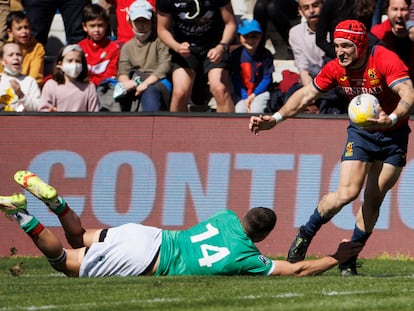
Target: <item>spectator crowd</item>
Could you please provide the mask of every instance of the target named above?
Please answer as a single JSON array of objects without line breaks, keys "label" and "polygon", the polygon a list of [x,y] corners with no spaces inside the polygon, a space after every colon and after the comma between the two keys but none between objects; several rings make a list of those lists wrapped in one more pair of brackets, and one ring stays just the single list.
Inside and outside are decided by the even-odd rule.
[{"label": "spectator crowd", "polygon": [[[369,45],[382,45],[396,53],[410,70],[410,77],[414,79],[414,5],[408,0],[276,0],[236,1],[226,0],[206,1],[146,0],[12,0],[0,2],[0,111],[80,112],[102,112],[169,111],[173,112],[204,111],[254,113],[275,113],[296,90],[311,83],[325,63],[336,57],[332,36],[337,23],[346,19],[356,19],[362,22],[369,32]],[[339,87],[330,91],[306,108],[305,113],[346,114],[348,99]],[[46,47],[53,18],[57,12],[61,14],[65,27],[66,43],[54,56],[53,70],[45,70],[45,56],[50,55]],[[275,61],[282,58],[287,59],[293,63],[296,70],[287,69],[281,72],[282,80],[275,79]],[[275,42],[276,34],[284,47],[274,45],[276,52],[268,48],[268,41]]]}]

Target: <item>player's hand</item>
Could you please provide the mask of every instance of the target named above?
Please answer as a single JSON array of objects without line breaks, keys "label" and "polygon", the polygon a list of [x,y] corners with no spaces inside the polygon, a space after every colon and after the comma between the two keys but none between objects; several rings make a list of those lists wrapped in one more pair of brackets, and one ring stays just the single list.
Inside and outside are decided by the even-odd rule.
[{"label": "player's hand", "polygon": [[265,115],[261,115],[259,116],[252,116],[250,119],[249,126],[249,130],[256,135],[262,130],[269,130],[273,128],[276,124],[276,119],[272,116]]},{"label": "player's hand", "polygon": [[361,127],[363,129],[369,131],[377,131],[383,129],[388,128],[393,126],[391,118],[383,111],[381,106],[379,104],[378,106],[378,117],[376,118],[372,118],[366,119],[371,123],[368,125]]},{"label": "player's hand", "polygon": [[364,245],[360,242],[342,241],[339,245],[335,254],[331,255],[331,257],[336,258],[334,259],[338,260],[338,264],[341,264],[346,262],[352,258],[353,257],[357,256],[362,249]]}]

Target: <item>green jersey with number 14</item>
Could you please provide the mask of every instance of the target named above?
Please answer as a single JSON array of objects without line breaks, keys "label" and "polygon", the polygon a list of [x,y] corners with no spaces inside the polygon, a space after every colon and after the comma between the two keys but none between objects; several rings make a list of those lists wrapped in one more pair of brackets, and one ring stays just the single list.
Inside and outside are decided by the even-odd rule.
[{"label": "green jersey with number 14", "polygon": [[229,210],[225,210],[202,222],[187,230],[180,231],[166,230],[162,230],[162,241],[160,251],[160,262],[157,270],[156,275],[220,275],[257,274],[265,275],[270,274],[273,270],[273,261],[263,256],[254,244],[246,235],[243,230],[240,220],[234,212]]}]

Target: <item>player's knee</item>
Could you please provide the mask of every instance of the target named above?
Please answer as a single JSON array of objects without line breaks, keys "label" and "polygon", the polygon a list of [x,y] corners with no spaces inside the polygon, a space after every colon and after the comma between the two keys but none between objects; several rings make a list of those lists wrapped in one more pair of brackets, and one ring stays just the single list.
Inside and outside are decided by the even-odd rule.
[{"label": "player's knee", "polygon": [[65,249],[63,249],[61,255],[56,258],[47,258],[50,264],[55,270],[66,274],[66,267],[67,253]]},{"label": "player's knee", "polygon": [[83,236],[83,235],[85,231],[83,229],[83,231],[77,234],[67,234],[65,235],[68,242],[71,246],[73,248],[79,248],[84,247]]},{"label": "player's knee", "polygon": [[338,189],[337,193],[338,205],[343,206],[350,203],[356,199],[357,199],[360,193],[359,189],[355,189],[354,187],[344,187],[340,189]]}]

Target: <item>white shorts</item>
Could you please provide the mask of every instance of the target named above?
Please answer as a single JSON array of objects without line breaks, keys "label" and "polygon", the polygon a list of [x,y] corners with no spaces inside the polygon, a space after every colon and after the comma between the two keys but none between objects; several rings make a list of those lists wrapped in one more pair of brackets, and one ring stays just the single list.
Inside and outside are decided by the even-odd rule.
[{"label": "white shorts", "polygon": [[142,274],[151,263],[160,248],[162,236],[160,227],[159,228],[130,223],[117,227],[109,228],[104,241],[102,242],[93,243],[87,252],[81,265],[79,275],[81,277],[121,276],[136,276]]}]

